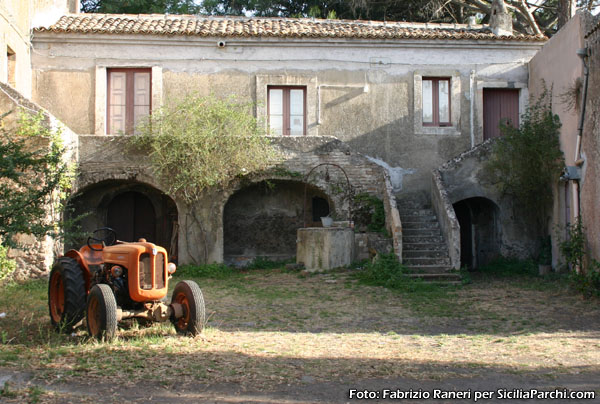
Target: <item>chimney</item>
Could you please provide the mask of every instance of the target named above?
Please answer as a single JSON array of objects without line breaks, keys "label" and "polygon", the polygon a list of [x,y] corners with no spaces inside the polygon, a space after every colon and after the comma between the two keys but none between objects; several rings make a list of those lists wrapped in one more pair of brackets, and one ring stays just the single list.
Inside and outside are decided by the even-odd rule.
[{"label": "chimney", "polygon": [[513,34],[512,21],[512,16],[508,11],[506,6],[503,0],[493,0],[491,8],[491,14],[490,16],[489,25],[493,33],[497,35],[506,35],[510,36]]}]

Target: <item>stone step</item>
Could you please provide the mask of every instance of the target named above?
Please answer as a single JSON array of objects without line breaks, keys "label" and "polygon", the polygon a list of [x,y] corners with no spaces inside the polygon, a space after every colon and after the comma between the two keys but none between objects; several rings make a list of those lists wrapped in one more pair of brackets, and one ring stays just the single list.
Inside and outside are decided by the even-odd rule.
[{"label": "stone step", "polygon": [[434,215],[416,215],[404,216],[400,215],[401,221],[404,222],[437,222],[438,220],[436,216]]},{"label": "stone step", "polygon": [[431,209],[431,205],[428,203],[424,203],[420,201],[406,200],[396,200],[396,203],[399,210],[422,209]]},{"label": "stone step", "polygon": [[399,209],[399,213],[401,217],[406,216],[430,216],[435,215],[434,211],[431,209]]},{"label": "stone step", "polygon": [[404,243],[403,241],[403,251],[424,250],[430,250],[441,251],[439,250],[447,251],[447,247],[446,247],[445,243]]},{"label": "stone step", "polygon": [[448,252],[444,250],[407,250],[403,249],[403,259],[410,258],[421,258],[437,257],[444,258],[448,257]]},{"label": "stone step", "polygon": [[443,243],[444,241],[443,237],[440,235],[436,235],[438,236],[403,236],[403,243]]},{"label": "stone step", "polygon": [[403,229],[403,238],[413,236],[439,236],[442,234],[441,233],[440,229],[418,229],[420,228],[413,229],[405,228],[407,229]]},{"label": "stone step", "polygon": [[402,221],[403,230],[404,229],[439,229],[439,224],[437,221],[433,222],[420,222]]},{"label": "stone step", "polygon": [[403,258],[403,263],[406,265],[416,266],[427,265],[433,265],[446,266],[446,267],[450,266],[450,261],[448,257],[412,257],[408,258]]},{"label": "stone step", "polygon": [[411,273],[425,274],[426,273],[451,273],[452,268],[448,265],[409,265],[403,264],[407,269]]},{"label": "stone step", "polygon": [[452,282],[456,282],[460,283],[461,279],[460,274],[450,273],[412,273],[406,275],[410,278],[416,279],[422,279],[428,281],[437,281]]}]

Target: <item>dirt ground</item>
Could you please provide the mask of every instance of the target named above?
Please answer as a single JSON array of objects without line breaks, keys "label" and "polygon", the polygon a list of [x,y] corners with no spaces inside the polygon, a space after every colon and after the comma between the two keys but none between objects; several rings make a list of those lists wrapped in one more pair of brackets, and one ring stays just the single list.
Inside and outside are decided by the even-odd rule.
[{"label": "dirt ground", "polygon": [[[595,391],[596,400],[550,400],[556,402],[600,402],[600,308],[597,300],[587,300],[565,289],[560,282],[529,278],[474,277],[472,283],[455,289],[398,292],[359,284],[346,272],[303,277],[291,272],[259,271],[225,279],[197,279],[204,293],[209,317],[204,335],[195,338],[179,337],[167,326],[121,329],[118,341],[108,344],[86,340],[83,332],[47,345],[17,340],[0,346],[0,386],[4,385],[3,403],[123,403],[319,403],[378,402],[394,393],[405,398],[386,400],[392,402],[474,402],[476,392],[489,392],[488,398],[476,402],[506,402],[502,394],[522,395],[534,388],[541,391]],[[18,359],[1,361],[18,351]],[[45,321],[42,307],[36,323]],[[453,399],[458,391],[467,399]],[[353,399],[358,396],[372,397],[368,400]],[[510,402],[533,402],[519,399]]]}]

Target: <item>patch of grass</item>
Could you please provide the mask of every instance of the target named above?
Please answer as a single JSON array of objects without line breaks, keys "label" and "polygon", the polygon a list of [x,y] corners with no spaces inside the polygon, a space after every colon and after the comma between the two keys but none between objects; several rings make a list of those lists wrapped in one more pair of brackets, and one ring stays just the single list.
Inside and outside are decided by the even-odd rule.
[{"label": "patch of grass", "polygon": [[258,256],[247,266],[245,268],[246,270],[269,269],[276,269],[283,268],[286,264],[290,263],[295,262],[295,257],[294,259],[275,261],[268,259],[270,258]]},{"label": "patch of grass", "polygon": [[499,280],[510,282],[512,285],[521,289],[532,290],[552,290],[565,289],[566,279],[564,274],[560,274],[552,273],[543,277],[539,276],[538,267],[537,263],[533,260],[521,260],[514,258],[499,257],[488,264],[479,268],[477,271],[471,273],[471,276],[481,278],[488,281]]},{"label": "patch of grass", "polygon": [[224,279],[238,274],[238,271],[229,266],[223,264],[213,263],[215,264],[197,265],[182,265],[178,267],[173,277],[182,278],[201,278]]},{"label": "patch of grass", "polygon": [[495,277],[503,277],[526,276],[532,277],[538,275],[538,271],[536,263],[532,260],[521,260],[514,258],[499,257],[488,264],[479,268],[479,272],[482,274]]}]

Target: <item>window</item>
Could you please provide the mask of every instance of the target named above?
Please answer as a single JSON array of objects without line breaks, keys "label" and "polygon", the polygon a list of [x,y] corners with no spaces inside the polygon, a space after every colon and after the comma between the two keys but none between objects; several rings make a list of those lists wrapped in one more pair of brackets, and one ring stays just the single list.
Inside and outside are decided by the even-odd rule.
[{"label": "window", "polygon": [[8,84],[15,88],[16,88],[16,53],[9,47],[7,47],[7,80]]},{"label": "window", "polygon": [[108,84],[107,93],[107,134],[132,133],[135,126],[141,118],[150,114],[151,110],[151,69],[107,69],[108,76],[107,80]]},{"label": "window", "polygon": [[450,99],[450,78],[430,77],[422,77],[422,112],[423,126],[451,126]]},{"label": "window", "polygon": [[269,131],[272,135],[295,136],[303,136],[306,132],[306,87],[302,86],[268,86],[268,105]]}]

